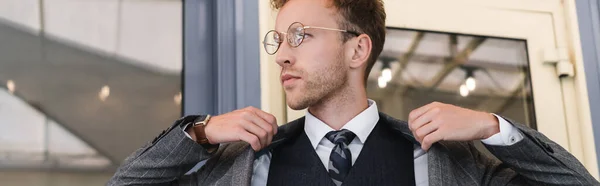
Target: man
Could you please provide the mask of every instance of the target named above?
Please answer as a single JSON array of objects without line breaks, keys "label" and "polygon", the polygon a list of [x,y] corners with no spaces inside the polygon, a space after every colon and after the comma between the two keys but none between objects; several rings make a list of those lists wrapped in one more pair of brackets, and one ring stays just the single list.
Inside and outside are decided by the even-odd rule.
[{"label": "man", "polygon": [[[247,108],[216,116],[188,116],[181,119],[151,142],[128,157],[108,184],[115,185],[333,185],[593,185],[599,184],[571,154],[538,132],[490,113],[475,111],[441,103],[432,103],[412,111],[407,122],[400,121],[378,112],[375,102],[367,99],[365,85],[368,74],[383,47],[385,35],[385,14],[381,0],[272,0],[273,7],[279,9],[275,29],[266,35],[263,43],[267,53],[276,55],[276,61],[281,67],[281,78],[288,106],[294,109],[308,108],[306,116],[278,128],[272,115],[255,108]],[[499,160],[486,156],[474,148],[472,140],[480,140]],[[207,160],[199,170],[186,174],[195,164]]]}]

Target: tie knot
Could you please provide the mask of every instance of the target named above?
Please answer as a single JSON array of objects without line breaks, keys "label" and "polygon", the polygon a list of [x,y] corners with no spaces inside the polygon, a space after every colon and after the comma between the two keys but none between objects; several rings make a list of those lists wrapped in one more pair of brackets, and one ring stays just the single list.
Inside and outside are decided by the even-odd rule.
[{"label": "tie knot", "polygon": [[342,143],[346,145],[348,145],[356,136],[352,131],[345,129],[344,129],[337,131],[333,131],[329,132],[324,136],[333,143],[336,144]]}]

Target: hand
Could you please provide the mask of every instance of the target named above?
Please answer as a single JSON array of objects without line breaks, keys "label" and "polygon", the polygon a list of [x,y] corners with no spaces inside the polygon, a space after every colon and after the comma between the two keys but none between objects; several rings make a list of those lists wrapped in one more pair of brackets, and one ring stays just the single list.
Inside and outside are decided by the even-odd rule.
[{"label": "hand", "polygon": [[227,143],[229,142],[244,141],[250,144],[255,151],[258,151],[271,143],[273,137],[277,132],[278,125],[274,116],[259,109],[252,107],[248,107],[243,109],[237,110],[224,114],[212,117],[206,125],[205,130],[206,137],[211,144]]},{"label": "hand", "polygon": [[421,107],[410,112],[409,117],[409,127],[417,141],[421,142],[421,148],[427,151],[433,143],[440,141],[464,141],[479,140],[488,138],[495,134],[499,133],[499,124],[497,119],[493,114],[489,113],[471,110],[448,104],[434,102]]}]

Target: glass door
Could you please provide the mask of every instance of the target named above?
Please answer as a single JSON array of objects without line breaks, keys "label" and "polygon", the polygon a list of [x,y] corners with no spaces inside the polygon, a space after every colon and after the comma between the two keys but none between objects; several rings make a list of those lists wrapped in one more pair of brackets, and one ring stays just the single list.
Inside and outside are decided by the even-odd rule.
[{"label": "glass door", "polygon": [[570,7],[575,5],[570,1],[548,0],[540,0],[518,1],[514,0],[496,1],[461,0],[453,1],[429,0],[387,0],[385,4],[387,15],[386,23],[388,27],[386,42],[381,57],[371,72],[368,83],[368,96],[377,101],[382,111],[404,120],[410,111],[433,101],[438,101],[458,105],[463,107],[496,113],[519,122],[539,131],[568,150],[584,164],[592,174],[597,174],[596,158],[588,111],[586,105],[581,103],[581,89],[577,85],[583,77],[577,75],[560,78],[557,72],[556,59],[568,62],[568,65],[578,65],[575,57],[577,53],[573,40],[577,38],[569,30],[575,28],[568,24]]},{"label": "glass door", "polygon": [[526,40],[436,32],[388,27],[385,46],[368,79],[368,96],[376,101],[381,111],[398,118],[406,119],[410,111],[435,101],[456,105],[467,108],[495,113],[511,119],[535,129],[536,125],[527,51],[527,44]]}]

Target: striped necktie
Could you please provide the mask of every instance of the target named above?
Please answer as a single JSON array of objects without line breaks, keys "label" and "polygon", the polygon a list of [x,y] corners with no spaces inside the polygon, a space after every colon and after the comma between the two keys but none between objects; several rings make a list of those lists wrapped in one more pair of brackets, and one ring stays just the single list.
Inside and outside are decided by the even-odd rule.
[{"label": "striped necktie", "polygon": [[330,141],[335,144],[330,155],[329,166],[329,174],[333,181],[337,186],[340,186],[352,167],[352,156],[348,146],[350,143],[356,136],[353,132],[346,129],[343,129],[339,131],[331,131],[324,136]]}]

